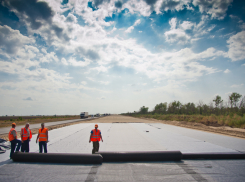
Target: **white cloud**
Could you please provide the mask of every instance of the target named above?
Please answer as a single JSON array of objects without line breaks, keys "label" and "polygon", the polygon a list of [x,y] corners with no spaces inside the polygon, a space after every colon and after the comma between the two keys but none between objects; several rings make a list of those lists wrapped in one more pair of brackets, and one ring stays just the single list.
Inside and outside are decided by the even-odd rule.
[{"label": "white cloud", "polygon": [[187,30],[192,29],[194,25],[195,24],[189,21],[183,21],[183,23],[179,26],[183,28],[181,29]]},{"label": "white cloud", "polygon": [[[190,36],[187,35],[183,29],[178,28],[176,29],[177,24],[177,20],[176,18],[172,18],[169,22],[171,28],[170,29],[170,30],[165,32],[164,34],[167,42],[172,43],[178,42],[176,43],[180,44],[185,44],[190,40]],[[183,27],[183,24],[181,24],[180,27]],[[185,24],[184,27],[185,28],[186,28]]]},{"label": "white cloud", "polygon": [[107,81],[97,81],[101,84],[103,85],[107,85],[111,82]]},{"label": "white cloud", "polygon": [[[201,52],[196,53],[190,48],[169,51],[163,50],[160,52],[151,52],[134,38],[125,39],[124,29],[112,29],[114,22],[105,22],[105,17],[111,17],[112,13],[119,12],[123,9],[128,8],[130,12],[125,12],[125,16],[130,13],[145,16],[149,16],[154,8],[159,10],[158,13],[163,10],[179,10],[188,7],[189,0],[184,1],[172,0],[165,1],[161,0],[151,4],[141,0],[123,1],[121,8],[115,8],[115,1],[99,1],[103,4],[98,5],[99,9],[95,11],[88,7],[87,1],[83,1],[69,0],[68,4],[62,7],[59,1],[47,0],[55,13],[52,17],[52,22],[48,23],[42,22],[42,26],[38,29],[32,29],[30,24],[27,22],[28,33],[38,33],[46,42],[47,47],[39,47],[35,48],[33,40],[25,36],[21,35],[18,31],[14,33],[15,37],[13,42],[18,44],[18,38],[21,38],[16,55],[4,54],[10,58],[11,62],[0,61],[1,66],[0,71],[12,74],[17,75],[20,82],[15,85],[17,90],[22,94],[21,100],[28,97],[37,99],[46,94],[46,100],[56,98],[60,103],[63,98],[68,98],[74,100],[81,98],[106,98],[97,95],[95,96],[90,93],[84,97],[84,90],[94,92],[109,93],[108,90],[98,89],[114,86],[110,68],[118,68],[126,71],[130,70],[130,80],[143,75],[152,80],[155,85],[160,91],[164,90],[170,94],[171,90],[175,88],[174,94],[182,97],[184,94],[176,90],[185,87],[186,82],[197,81],[200,77],[218,72],[218,68],[210,66],[204,66],[202,61],[210,61],[219,57],[227,57],[226,53],[211,47]],[[199,39],[210,31],[214,29],[214,25],[207,25],[208,20],[208,16],[203,16],[202,21],[198,24],[188,21],[181,22],[176,18],[172,18],[169,22],[171,28],[164,35],[167,41],[171,43],[185,44]],[[137,86],[144,86],[144,90],[140,90],[135,87],[133,92],[139,94],[143,94],[151,84],[147,83],[142,83],[142,78]],[[67,74],[63,72],[58,73],[59,66],[70,69],[72,65],[74,70],[73,74]],[[49,65],[64,64],[57,66],[54,70],[41,68],[41,65]],[[0,81],[0,94],[5,93],[1,88],[10,88],[13,83],[11,82],[5,86]],[[135,27],[141,23],[139,19],[130,27],[126,31],[131,32]],[[68,18],[61,14],[69,9],[70,11]],[[159,87],[162,82],[166,83],[166,79],[168,83],[168,87]],[[73,79],[71,76],[79,72],[78,77]],[[106,79],[102,76],[106,73],[111,76]],[[195,35],[194,38],[188,33],[193,31]],[[81,19],[84,20],[84,24],[79,26]],[[12,90],[11,94],[16,95],[16,91]],[[90,88],[90,84],[95,85],[95,88]],[[112,26],[108,28],[112,31],[107,31],[107,26]],[[49,45],[52,48],[50,53]],[[120,79],[125,77],[122,74]],[[74,12],[79,15],[74,16]],[[26,41],[22,41],[23,36]],[[4,44],[1,51],[3,53]],[[131,83],[136,83],[134,79]],[[33,94],[29,89],[33,89]],[[86,81],[86,79],[84,75],[88,76]],[[126,85],[128,80],[125,79]]]},{"label": "white cloud", "polygon": [[193,5],[195,6],[199,6],[200,12],[202,13],[206,12],[204,13],[210,14],[212,18],[220,19],[224,19],[225,15],[226,17],[226,12],[228,8],[231,4],[234,1],[232,0],[193,0]]},{"label": "white cloud", "polygon": [[185,8],[190,9],[188,10],[192,10],[193,9],[189,6],[189,2],[190,4],[191,0],[158,0],[155,5],[155,10],[157,14],[160,14],[162,10],[163,11],[169,11],[167,10],[175,11],[173,10],[179,11],[184,9]]},{"label": "white cloud", "polygon": [[[57,57],[55,52],[49,52],[51,53],[46,53],[46,55],[40,58],[40,62],[44,62],[42,63],[47,62],[48,63],[54,61],[55,62],[59,62],[59,61],[58,57]],[[62,61],[63,63],[63,60]]]},{"label": "white cloud", "polygon": [[86,85],[88,83],[85,81],[80,82],[84,85]]},{"label": "white cloud", "polygon": [[93,82],[96,82],[103,85],[107,85],[111,82],[107,81],[102,81],[94,78],[88,77],[86,77],[87,79]]},{"label": "white cloud", "polygon": [[131,27],[127,28],[128,29],[124,31],[127,33],[131,33],[134,28],[134,26],[129,26]]},{"label": "white cloud", "polygon": [[139,19],[137,20],[136,20],[133,26],[136,26],[140,24],[141,22],[141,20]]},{"label": "white cloud", "polygon": [[166,31],[164,34],[166,38],[166,41],[170,43],[174,43],[177,42],[179,44],[184,44],[188,43],[189,39],[190,41],[190,36],[187,35],[183,30],[179,29],[173,29],[169,31]]},{"label": "white cloud", "polygon": [[241,84],[237,85],[235,84],[230,87],[234,88],[238,88],[243,86],[245,84]]},{"label": "white cloud", "polygon": [[28,97],[22,100],[32,101],[34,100],[30,97]]},{"label": "white cloud", "polygon": [[28,44],[34,43],[34,40],[28,37],[22,35],[19,31],[20,30],[14,30],[8,26],[7,25],[1,26],[0,24],[0,49],[1,47],[4,51],[5,52],[9,54],[16,54],[20,48],[22,48],[23,45]]},{"label": "white cloud", "polygon": [[72,57],[67,61],[70,65],[77,67],[75,66],[83,67],[88,66],[90,63],[90,61],[86,59],[84,60],[86,61],[79,61]]},{"label": "white cloud", "polygon": [[129,27],[125,32],[127,33],[131,33],[135,26],[139,25],[141,21],[140,19],[139,19],[135,21],[134,25]]},{"label": "white cloud", "polygon": [[228,73],[230,73],[230,71],[231,70],[227,69],[223,72],[227,74]]},{"label": "white cloud", "polygon": [[230,57],[232,61],[244,60],[245,58],[245,31],[242,31],[240,32],[235,35],[231,36],[227,42],[229,44],[228,46],[229,50],[228,53],[229,59]]}]

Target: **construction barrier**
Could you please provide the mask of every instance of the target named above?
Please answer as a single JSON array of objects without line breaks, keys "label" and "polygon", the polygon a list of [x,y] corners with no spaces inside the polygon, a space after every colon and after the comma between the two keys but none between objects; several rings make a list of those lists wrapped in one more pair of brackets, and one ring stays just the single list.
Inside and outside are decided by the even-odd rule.
[{"label": "construction barrier", "polygon": [[204,159],[202,160],[210,159],[214,160],[219,159],[245,159],[245,153],[182,153],[182,159],[186,160],[197,159]]},{"label": "construction barrier", "polygon": [[182,153],[179,151],[137,151],[133,152],[98,152],[95,154],[100,154],[103,158],[103,162],[136,162],[155,161],[180,161],[182,158]]},{"label": "construction barrier", "polygon": [[34,162],[53,163],[62,163],[89,164],[101,164],[103,160],[102,156],[98,154],[93,154],[95,155],[89,154],[84,154],[58,153],[31,153],[15,152],[12,156],[13,161],[20,162]]}]

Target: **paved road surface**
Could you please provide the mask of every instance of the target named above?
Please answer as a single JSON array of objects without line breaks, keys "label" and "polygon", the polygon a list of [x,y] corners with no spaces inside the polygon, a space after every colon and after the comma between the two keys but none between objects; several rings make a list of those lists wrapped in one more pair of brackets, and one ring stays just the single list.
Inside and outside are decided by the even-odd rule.
[{"label": "paved road surface", "polygon": [[[16,163],[8,159],[9,151],[4,154],[0,154],[0,182],[11,181],[100,181],[193,181],[218,181],[223,182],[238,181],[245,182],[245,160],[183,160],[179,162],[131,163],[104,163],[101,165],[82,165],[60,164],[24,163]],[[177,150],[190,153],[207,152],[233,152],[237,153],[245,151],[245,140],[232,137],[195,130],[168,125],[155,123],[99,123],[99,129],[101,130],[104,141],[100,143],[100,151],[142,151]],[[91,129],[94,127],[94,123],[80,123],[82,124],[73,125],[53,130],[49,133],[50,142],[48,144],[48,153],[91,153],[92,148],[92,144],[88,142]],[[38,146],[33,139],[30,144],[31,152],[38,152]],[[36,138],[36,134],[32,137]]]},{"label": "paved road surface", "polygon": [[[45,126],[48,126],[46,127],[50,126],[62,124],[75,122],[85,120],[95,119],[93,118],[87,118],[85,119],[77,119],[69,120],[59,121],[49,122],[45,123]],[[11,127],[12,126],[8,127],[0,128],[0,134],[5,134],[9,133],[9,131]],[[36,129],[41,127],[41,123],[37,123],[39,124],[30,124],[30,129]],[[17,125],[16,127],[16,131],[18,132],[26,125]]]}]

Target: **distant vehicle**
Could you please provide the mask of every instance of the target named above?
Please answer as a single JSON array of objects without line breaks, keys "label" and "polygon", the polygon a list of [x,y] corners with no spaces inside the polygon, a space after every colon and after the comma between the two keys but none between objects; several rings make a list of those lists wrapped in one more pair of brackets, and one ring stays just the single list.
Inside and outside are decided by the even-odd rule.
[{"label": "distant vehicle", "polygon": [[100,114],[98,113],[94,116],[99,117],[100,117]]},{"label": "distant vehicle", "polygon": [[81,112],[80,115],[81,120],[83,118],[88,118],[88,112]]}]

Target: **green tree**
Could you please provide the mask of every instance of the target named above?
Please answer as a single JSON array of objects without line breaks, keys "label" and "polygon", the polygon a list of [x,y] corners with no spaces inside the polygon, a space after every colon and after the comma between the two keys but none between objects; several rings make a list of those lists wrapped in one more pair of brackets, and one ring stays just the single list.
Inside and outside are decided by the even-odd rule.
[{"label": "green tree", "polygon": [[215,103],[216,109],[223,101],[221,98],[221,96],[217,95],[213,101]]},{"label": "green tree", "polygon": [[142,114],[146,114],[147,113],[149,108],[144,106],[142,107],[141,107],[139,112]]},{"label": "green tree", "polygon": [[237,104],[240,99],[240,98],[243,96],[235,92],[234,92],[230,95],[229,96],[229,102],[232,109],[233,105],[235,107],[237,107]]},{"label": "green tree", "polygon": [[189,115],[194,114],[197,112],[195,112],[196,110],[195,104],[193,103],[192,103],[188,102],[190,103],[185,104],[186,112],[186,114],[191,114]]},{"label": "green tree", "polygon": [[157,113],[161,114],[159,113],[165,114],[167,110],[167,102],[163,103],[161,103],[156,105],[153,112]]},{"label": "green tree", "polygon": [[178,101],[174,101],[170,103],[168,107],[168,113],[177,114],[179,114],[180,110],[182,106],[182,104]]}]

